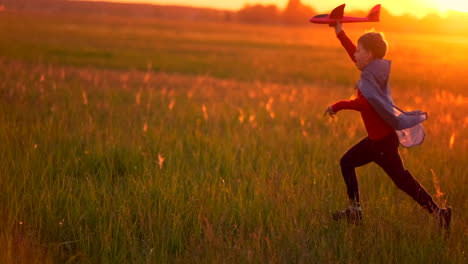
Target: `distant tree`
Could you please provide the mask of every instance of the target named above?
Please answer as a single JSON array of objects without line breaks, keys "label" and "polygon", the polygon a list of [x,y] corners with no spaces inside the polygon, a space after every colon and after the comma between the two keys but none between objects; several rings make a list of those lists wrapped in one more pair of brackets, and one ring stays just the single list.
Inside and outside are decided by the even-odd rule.
[{"label": "distant tree", "polygon": [[462,33],[467,34],[468,32],[468,23],[461,23],[461,21],[468,21],[468,12],[449,11],[447,14],[447,17],[444,22],[443,27],[441,30],[445,32],[456,33]]},{"label": "distant tree", "polygon": [[231,11],[225,11],[224,14],[224,21],[227,22],[232,22],[233,18],[233,12]]},{"label": "distant tree", "polygon": [[278,23],[279,17],[279,13],[277,7],[274,5],[269,5],[265,6],[258,4],[252,6],[250,5],[245,5],[242,9],[237,12],[237,17],[240,22],[249,23]]},{"label": "distant tree", "polygon": [[419,21],[418,25],[420,29],[424,29],[424,31],[430,30],[428,31],[436,33],[441,33],[441,28],[444,21],[443,20],[437,13],[428,13]]},{"label": "distant tree", "polygon": [[300,0],[289,0],[289,1],[285,9],[282,14],[282,19],[284,23],[289,24],[307,24],[310,17],[316,13],[311,7],[302,4]]}]

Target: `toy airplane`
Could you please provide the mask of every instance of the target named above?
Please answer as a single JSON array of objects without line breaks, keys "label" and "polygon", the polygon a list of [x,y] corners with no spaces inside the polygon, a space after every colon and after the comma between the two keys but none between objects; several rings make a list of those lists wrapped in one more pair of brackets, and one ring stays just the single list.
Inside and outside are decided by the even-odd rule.
[{"label": "toy airplane", "polygon": [[342,23],[348,23],[369,22],[378,22],[380,17],[380,11],[381,5],[379,4],[373,7],[369,13],[367,17],[355,17],[343,16],[344,12],[345,4],[342,4],[334,9],[330,14],[323,14],[317,15],[308,20],[312,23],[323,24],[328,24],[332,26],[338,21]]}]

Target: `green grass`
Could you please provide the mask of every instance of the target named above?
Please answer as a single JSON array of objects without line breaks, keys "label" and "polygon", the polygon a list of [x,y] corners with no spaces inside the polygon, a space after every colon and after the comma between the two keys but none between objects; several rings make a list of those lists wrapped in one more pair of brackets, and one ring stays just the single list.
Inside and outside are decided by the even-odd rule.
[{"label": "green grass", "polygon": [[[138,20],[131,20],[120,18],[105,18],[69,16],[46,16],[42,15],[4,12],[0,17],[0,32],[7,37],[0,39],[0,56],[36,63],[49,63],[85,67],[97,67],[102,69],[139,70],[145,71],[149,67],[156,72],[174,72],[193,75],[209,75],[214,77],[250,81],[262,81],[275,82],[283,84],[329,82],[351,87],[357,79],[355,68],[347,58],[345,51],[340,47],[331,28],[312,26],[299,28],[243,25],[178,22],[142,19]],[[440,36],[386,32],[386,36],[390,43],[389,57],[393,62],[392,76],[394,85],[418,87],[430,85],[447,86],[446,82],[458,78],[458,86],[452,88],[461,93],[468,82],[466,78],[459,78],[463,73],[463,67],[458,67],[465,63],[468,52],[467,39],[459,36]],[[349,34],[352,39],[357,39],[362,32],[354,30],[351,25]]]},{"label": "green grass", "polygon": [[[0,143],[0,191],[2,262],[74,262],[107,263],[217,262],[388,263],[466,263],[467,227],[467,117],[466,76],[461,74],[464,46],[437,36],[419,36],[426,44],[415,49],[415,36],[388,34],[389,39],[398,40],[391,54],[394,62],[394,96],[399,106],[429,110],[430,119],[425,122],[427,137],[423,146],[400,151],[406,166],[434,196],[439,186],[444,195],[436,198],[439,203],[453,206],[455,215],[450,239],[444,239],[435,220],[395,186],[377,166],[371,165],[358,169],[365,221],[361,227],[331,221],[330,212],[346,205],[345,188],[337,162],[343,152],[366,134],[357,113],[342,112],[333,121],[322,116],[324,109],[336,100],[349,98],[358,74],[334,39],[324,41],[306,38],[312,29],[185,23],[153,20],[125,21],[115,18],[44,17],[39,15],[2,13],[1,34],[9,37],[0,39]],[[444,56],[435,55],[431,47],[444,43]]]}]

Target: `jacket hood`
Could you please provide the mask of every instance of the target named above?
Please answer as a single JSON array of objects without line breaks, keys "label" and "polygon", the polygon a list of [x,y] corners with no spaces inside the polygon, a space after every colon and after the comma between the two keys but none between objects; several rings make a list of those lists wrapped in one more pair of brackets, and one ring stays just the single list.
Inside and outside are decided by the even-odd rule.
[{"label": "jacket hood", "polygon": [[384,59],[375,59],[369,63],[362,71],[363,72],[372,74],[376,80],[380,87],[385,87],[388,82],[390,75],[391,61]]}]

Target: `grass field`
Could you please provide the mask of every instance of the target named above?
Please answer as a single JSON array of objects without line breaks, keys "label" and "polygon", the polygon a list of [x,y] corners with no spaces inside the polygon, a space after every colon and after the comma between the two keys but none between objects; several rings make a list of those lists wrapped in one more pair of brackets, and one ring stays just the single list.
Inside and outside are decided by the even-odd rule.
[{"label": "grass field", "polygon": [[[313,27],[295,28],[146,20],[30,14],[2,12],[0,16],[0,153],[0,259],[2,263],[158,263],[162,262],[293,263],[466,263],[468,239],[468,189],[467,185],[468,111],[468,44],[468,37],[408,34],[385,32],[390,44],[389,59],[393,60],[392,87],[396,103],[404,108],[428,110],[429,118],[424,124],[427,136],[424,144],[409,150],[400,148],[405,165],[442,205],[451,205],[455,210],[450,238],[443,236],[435,220],[395,186],[375,164],[358,169],[365,224],[357,226],[333,222],[329,212],[346,206],[345,186],[340,173],[339,157],[353,144],[366,135],[358,113],[341,111],[335,119],[323,118],[323,112],[330,103],[352,97],[359,74],[329,28]],[[355,40],[363,31],[353,31],[350,26],[349,35]]]}]

